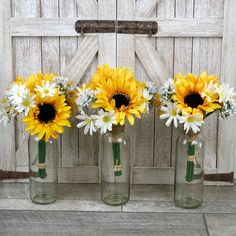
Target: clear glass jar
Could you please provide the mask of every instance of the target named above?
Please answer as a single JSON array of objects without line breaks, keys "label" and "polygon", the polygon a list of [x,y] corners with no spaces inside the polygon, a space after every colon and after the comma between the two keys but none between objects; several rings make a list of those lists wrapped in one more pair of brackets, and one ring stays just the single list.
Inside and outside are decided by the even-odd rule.
[{"label": "clear glass jar", "polygon": [[185,132],[177,138],[176,149],[175,174],[175,178],[174,199],[175,203],[178,207],[190,209],[200,207],[203,201],[203,193],[204,171],[204,150],[205,142],[203,138],[199,133],[194,134],[191,130],[186,134]]},{"label": "clear glass jar", "polygon": [[106,204],[111,205],[122,205],[126,203],[129,199],[130,193],[130,141],[129,136],[124,133],[124,126],[113,126],[112,132],[106,133],[102,138],[102,143],[101,172],[101,195],[102,199]]},{"label": "clear glass jar", "polygon": [[38,141],[38,138],[35,136],[30,136],[28,141],[29,157],[30,184],[30,196],[32,201],[37,204],[48,204],[52,203],[57,200],[57,194],[58,172],[58,164],[57,160],[59,151],[58,148],[58,143],[56,139],[51,139],[47,142],[43,140]]}]

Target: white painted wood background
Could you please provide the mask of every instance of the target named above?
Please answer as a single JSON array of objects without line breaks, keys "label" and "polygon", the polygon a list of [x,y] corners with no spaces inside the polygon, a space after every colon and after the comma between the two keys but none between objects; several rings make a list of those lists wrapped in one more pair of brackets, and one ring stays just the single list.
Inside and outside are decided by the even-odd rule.
[{"label": "white painted wood background", "polygon": [[[88,81],[96,68],[97,64],[108,63],[113,66],[128,66],[135,70],[136,78],[143,81],[153,80],[160,84],[169,77],[179,72],[186,73],[190,72],[197,73],[204,71],[218,75],[222,81],[229,82],[232,86],[236,86],[236,68],[234,64],[236,60],[236,24],[234,18],[236,7],[236,0],[98,0],[34,0],[1,0],[0,5],[0,82],[1,98],[4,89],[16,75],[26,76],[39,71],[60,73],[79,83]],[[175,157],[174,152],[176,139],[179,134],[179,130],[166,128],[163,121],[160,121],[156,112],[152,112],[136,122],[133,128],[127,127],[127,131],[131,137],[132,170],[131,175],[132,183],[153,183],[168,184],[173,183]],[[83,131],[73,128],[67,130],[61,137],[59,177],[59,182],[81,182],[90,183],[99,182],[99,134],[92,137],[83,135]],[[211,116],[204,125],[203,132],[207,139],[205,169],[207,173],[227,173],[234,170],[236,127],[234,118],[227,121],[219,121],[217,116]],[[79,36],[74,29],[74,24],[77,18],[82,19],[157,20],[159,27],[158,33],[152,37],[128,35],[106,34]],[[0,168],[6,170],[28,171],[27,140],[28,136],[19,117],[6,128],[1,127],[0,140]],[[76,124],[76,120],[71,121]]]}]

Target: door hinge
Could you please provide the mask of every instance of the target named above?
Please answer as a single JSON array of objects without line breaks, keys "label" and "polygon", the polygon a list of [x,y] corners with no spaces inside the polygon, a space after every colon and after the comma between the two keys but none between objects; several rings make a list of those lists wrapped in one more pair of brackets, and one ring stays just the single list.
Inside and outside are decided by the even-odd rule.
[{"label": "door hinge", "polygon": [[20,172],[10,171],[6,171],[0,170],[0,180],[9,179],[20,179],[29,178],[29,172]]},{"label": "door hinge", "polygon": [[76,32],[81,34],[88,33],[108,33],[129,34],[145,34],[150,36],[157,33],[158,29],[158,23],[155,21],[129,21],[97,20],[78,20],[75,24],[75,28]]},{"label": "door hinge", "polygon": [[[229,172],[231,173],[224,173],[208,174],[204,174],[204,180],[206,181],[210,181],[225,182],[234,183],[234,172]],[[202,174],[198,174],[200,175],[194,175],[194,179],[200,179],[202,178]]]}]

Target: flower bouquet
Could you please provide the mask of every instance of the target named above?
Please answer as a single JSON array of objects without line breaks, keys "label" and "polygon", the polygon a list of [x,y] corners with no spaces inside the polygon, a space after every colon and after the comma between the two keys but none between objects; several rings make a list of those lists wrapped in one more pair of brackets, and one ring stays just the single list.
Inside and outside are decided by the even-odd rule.
[{"label": "flower bouquet", "polygon": [[[218,110],[221,119],[224,119],[234,114],[236,110],[236,102],[234,90],[227,84],[218,82],[218,78],[213,75],[209,75],[204,71],[199,77],[190,73],[189,75],[177,74],[174,79],[169,79],[160,89],[160,97],[161,103],[160,110],[161,112],[160,119],[167,119],[166,124],[168,127],[173,122],[175,127],[178,127],[179,123],[183,125],[185,131],[190,134],[194,134],[200,131],[200,128],[206,118]],[[193,180],[194,166],[194,162],[196,162],[195,153],[195,144],[190,140],[188,143],[188,154],[186,175],[185,177],[187,182],[191,182]]]},{"label": "flower bouquet", "polygon": [[[134,117],[141,118],[141,113],[146,113],[155,102],[156,94],[157,90],[155,85],[151,83],[147,85],[136,80],[135,80],[133,72],[129,69],[125,68],[112,68],[107,65],[103,65],[98,67],[97,70],[88,84],[83,84],[78,90],[77,98],[76,102],[78,106],[80,114],[76,117],[83,122],[81,122],[76,126],[79,128],[84,127],[84,134],[90,133],[91,136],[95,132],[100,131],[101,134],[105,134],[107,131],[111,131],[115,129],[119,126],[124,126],[127,119],[131,125],[134,125]],[[122,170],[120,156],[120,142],[116,142],[112,144],[114,167],[114,176],[122,176]]]},{"label": "flower bouquet", "polygon": [[1,102],[2,108],[2,117],[0,121],[5,124],[17,116],[22,114],[23,118],[22,120],[26,126],[26,131],[30,132],[31,135],[37,135],[38,147],[38,177],[43,179],[47,176],[46,167],[46,142],[48,142],[51,137],[57,139],[59,133],[63,133],[64,129],[64,126],[70,127],[70,123],[67,119],[70,117],[72,108],[76,110],[75,97],[75,91],[71,88],[72,83],[68,79],[52,74],[45,74],[39,73],[35,75],[31,75],[25,80],[18,76],[7,89],[5,92],[6,95]]}]

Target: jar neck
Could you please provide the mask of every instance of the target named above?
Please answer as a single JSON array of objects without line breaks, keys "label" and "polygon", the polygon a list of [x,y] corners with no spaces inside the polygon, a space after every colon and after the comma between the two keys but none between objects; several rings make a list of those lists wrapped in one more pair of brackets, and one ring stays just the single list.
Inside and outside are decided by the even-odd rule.
[{"label": "jar neck", "polygon": [[119,125],[113,125],[112,128],[112,132],[111,130],[112,135],[117,135],[124,132],[125,128],[124,124],[123,126]]},{"label": "jar neck", "polygon": [[199,137],[200,133],[200,131],[199,131],[196,133],[195,133],[191,130],[189,130],[187,134],[184,130],[183,128],[183,133],[189,137],[187,138],[191,141],[192,140],[194,140]]}]

